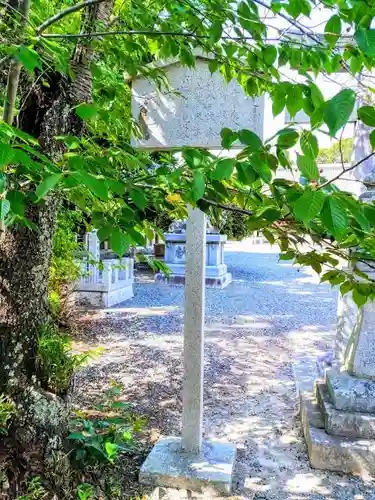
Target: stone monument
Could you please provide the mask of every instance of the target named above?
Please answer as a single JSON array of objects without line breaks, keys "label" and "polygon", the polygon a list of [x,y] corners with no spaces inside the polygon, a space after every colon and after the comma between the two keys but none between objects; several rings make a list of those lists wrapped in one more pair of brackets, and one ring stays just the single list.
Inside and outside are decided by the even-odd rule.
[{"label": "stone monument", "polygon": [[[137,148],[149,150],[165,150],[189,146],[221,150],[221,130],[226,127],[237,130],[245,128],[252,130],[263,139],[265,95],[254,98],[247,96],[241,86],[233,79],[227,84],[218,70],[211,75],[209,64],[214,57],[197,52],[195,68],[189,68],[181,65],[178,58],[156,63],[158,71],[163,70],[169,82],[169,88],[163,85],[158,90],[154,82],[145,75],[129,76],[128,80],[132,87],[132,114],[139,127],[139,135],[132,138],[132,145]],[[233,147],[242,148],[239,143]],[[150,71],[156,70],[150,66]]]},{"label": "stone monument", "polygon": [[227,493],[231,491],[232,476],[236,453],[236,447],[228,442],[202,441],[203,414],[204,333],[206,248],[206,235],[207,227],[205,214],[200,210],[189,207],[189,216],[188,221],[173,227],[175,231],[179,227],[186,229],[185,245],[186,250],[184,328],[184,366],[182,432],[182,437],[163,437],[157,442],[141,468],[139,479],[142,483],[199,491],[206,486],[215,487],[218,491]]},{"label": "stone monument", "polygon": [[[336,336],[334,352],[318,360],[317,367],[312,359],[301,358],[295,365],[295,374],[299,391],[301,418],[311,465],[316,468],[355,473],[375,474],[375,302],[368,302],[362,307],[357,307],[350,293],[339,299]],[[354,162],[366,156],[366,151],[362,148],[370,142],[364,140],[364,126],[359,124],[355,144]],[[362,171],[362,181],[375,180],[374,161],[370,167],[368,160]],[[362,201],[370,202],[375,199],[375,192],[368,191],[359,195]],[[361,270],[366,272],[370,278],[375,279],[375,271],[364,264]]]},{"label": "stone monument", "polygon": [[[168,267],[171,273],[168,276],[161,272],[157,273],[155,277],[156,281],[165,282],[175,284],[185,284],[186,238],[186,220],[182,221],[175,221],[170,225],[168,233],[165,233],[165,253],[164,262]],[[224,262],[224,246],[227,239],[227,235],[221,235],[208,221],[206,232],[205,283],[206,286],[221,288],[226,287],[232,280],[231,274],[227,271],[227,267]]]}]

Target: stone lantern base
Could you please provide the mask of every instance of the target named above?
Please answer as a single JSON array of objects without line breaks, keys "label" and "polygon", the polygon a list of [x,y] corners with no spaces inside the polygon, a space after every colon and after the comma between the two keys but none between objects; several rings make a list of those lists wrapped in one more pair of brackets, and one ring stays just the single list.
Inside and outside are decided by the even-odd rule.
[{"label": "stone lantern base", "polygon": [[325,367],[321,358],[318,362],[313,357],[309,358],[304,357],[295,362],[294,369],[300,401],[300,415],[311,466],[315,468],[375,476],[375,321],[375,302],[369,302],[359,309],[349,293],[339,300],[335,355],[327,356]]},{"label": "stone lantern base", "polygon": [[[206,236],[206,253],[205,282],[207,287],[225,288],[232,280],[232,275],[227,271],[227,267],[224,262],[224,245],[227,239],[226,235],[208,233]],[[155,275],[155,280],[159,282],[180,285],[185,285],[185,257],[186,235],[185,231],[180,233],[165,233],[165,257],[164,262],[170,271],[169,275],[160,272]]]}]

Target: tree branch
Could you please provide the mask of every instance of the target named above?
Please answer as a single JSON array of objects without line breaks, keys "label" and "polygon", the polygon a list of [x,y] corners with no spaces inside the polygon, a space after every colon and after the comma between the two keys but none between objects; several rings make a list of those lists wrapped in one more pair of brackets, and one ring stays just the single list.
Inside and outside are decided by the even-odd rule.
[{"label": "tree branch", "polygon": [[[12,124],[14,115],[14,108],[18,89],[19,79],[22,67],[21,63],[17,60],[11,60],[8,74],[6,92],[4,104],[3,116],[3,120],[10,125]],[[19,13],[21,16],[21,35],[25,26],[28,21],[28,17],[30,6],[30,0],[23,0],[23,2],[19,8]]]},{"label": "tree branch", "polygon": [[367,160],[375,155],[375,151],[374,151],[350,167],[341,172],[331,179],[324,183],[320,185],[317,189],[321,189],[325,187],[341,177],[344,174],[352,170],[353,170]]},{"label": "tree branch", "polygon": [[86,0],[60,12],[43,22],[36,30],[38,35],[39,35],[49,26],[57,22],[65,17],[70,14],[87,7],[95,4],[101,3],[108,0]]},{"label": "tree branch", "polygon": [[254,212],[250,211],[251,210],[242,209],[238,207],[233,205],[229,205],[205,198],[201,198],[198,202],[199,205],[199,201],[202,201],[207,204],[228,211],[238,213],[245,215],[252,216],[254,215]]},{"label": "tree branch", "polygon": [[[98,37],[117,35],[133,35],[156,36],[173,36],[194,38],[201,39],[209,39],[210,35],[199,35],[195,33],[188,32],[166,31],[135,30],[117,30],[115,31],[110,31],[87,33],[79,33],[69,34],[57,33],[41,34],[41,38],[54,38],[61,39],[68,38],[75,39],[79,38]],[[234,36],[223,36],[222,39],[235,40],[252,40],[255,39],[251,36],[238,37]],[[276,42],[279,40],[271,38],[264,41],[272,42]],[[300,44],[296,40],[295,44]]]}]

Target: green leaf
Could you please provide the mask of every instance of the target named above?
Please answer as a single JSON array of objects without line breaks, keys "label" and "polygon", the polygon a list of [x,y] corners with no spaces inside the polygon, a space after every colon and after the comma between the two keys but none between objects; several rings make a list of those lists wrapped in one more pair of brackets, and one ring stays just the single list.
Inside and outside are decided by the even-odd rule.
[{"label": "green leaf", "polygon": [[320,190],[314,191],[306,190],[303,195],[299,198],[294,206],[294,213],[296,217],[301,220],[306,224],[316,217],[320,212],[323,206],[325,198],[325,194]]},{"label": "green leaf", "polygon": [[253,154],[250,160],[251,164],[251,165],[256,172],[258,173],[260,177],[264,182],[269,183],[272,181],[272,172],[270,168],[266,162],[261,158],[259,154]]},{"label": "green leaf", "polygon": [[180,47],[180,60],[183,66],[191,67],[191,68],[195,67],[195,58],[192,52],[188,46],[182,45]]},{"label": "green leaf", "polygon": [[132,189],[130,192],[130,196],[133,201],[138,208],[142,210],[143,210],[147,207],[148,203],[148,201],[143,191],[142,191],[138,189]]},{"label": "green leaf", "polygon": [[294,146],[298,141],[299,136],[297,131],[291,128],[281,129],[277,134],[278,136],[277,140],[277,144],[280,148],[284,149],[288,149]]},{"label": "green leaf", "polygon": [[358,116],[361,121],[367,125],[373,127],[375,127],[375,108],[371,106],[363,106],[358,109]]},{"label": "green leaf", "polygon": [[104,177],[99,177],[86,173],[78,172],[74,172],[73,177],[86,186],[93,194],[97,196],[101,199],[105,201],[109,199],[108,188]]},{"label": "green leaf", "polygon": [[36,189],[36,193],[38,200],[44,198],[46,194],[56,186],[63,176],[62,172],[61,174],[53,174],[44,179],[41,184],[40,183]]},{"label": "green leaf", "polygon": [[310,88],[311,98],[313,104],[315,108],[318,108],[322,106],[322,105],[325,101],[322,93],[317,85],[313,83],[310,83],[309,88]]},{"label": "green leaf", "polygon": [[73,432],[68,435],[67,439],[72,440],[77,440],[84,441],[86,437],[83,433],[79,432]]},{"label": "green leaf", "polygon": [[193,178],[192,193],[192,197],[194,201],[198,201],[199,199],[203,197],[205,190],[205,178],[203,173],[199,171],[195,171],[194,174]]},{"label": "green leaf", "polygon": [[250,185],[258,179],[259,177],[252,167],[251,164],[246,162],[244,163],[237,162],[236,165],[237,172],[239,181],[244,184],[246,185]]},{"label": "green leaf", "polygon": [[272,66],[274,63],[276,59],[277,55],[277,50],[275,46],[273,45],[267,45],[263,50],[262,52],[263,58],[267,66]]},{"label": "green leaf", "polygon": [[12,148],[12,147],[7,144],[0,143],[0,168],[4,167],[11,163],[14,157],[15,153],[15,152]]},{"label": "green leaf", "polygon": [[263,235],[272,246],[275,242],[275,238],[271,231],[270,231],[267,229],[263,229],[262,233]]},{"label": "green leaf", "polygon": [[42,66],[40,58],[38,54],[35,50],[30,47],[24,46],[22,44],[14,54],[16,58],[28,71],[32,71],[36,68],[42,69]]},{"label": "green leaf", "polygon": [[229,179],[231,176],[233,172],[234,166],[236,162],[237,161],[233,158],[225,158],[221,159],[217,162],[215,170],[212,174],[212,178],[216,180],[220,180]]},{"label": "green leaf", "polygon": [[358,46],[366,55],[371,57],[375,56],[375,29],[367,29],[360,27],[355,34],[354,38]]},{"label": "green leaf", "polygon": [[212,74],[216,72],[218,68],[219,64],[219,60],[215,59],[213,59],[209,61],[208,66],[210,73]]},{"label": "green leaf", "polygon": [[26,205],[25,194],[20,191],[8,191],[6,196],[10,203],[11,210],[17,215],[23,217],[25,212]]},{"label": "green leaf", "polygon": [[292,250],[290,250],[280,254],[279,257],[280,260],[290,260],[294,258],[295,256],[295,252]]},{"label": "green leaf", "polygon": [[350,60],[350,70],[352,74],[354,74],[358,73],[361,69],[363,62],[363,61],[362,57],[357,57],[353,55]]},{"label": "green leaf", "polygon": [[237,140],[238,136],[237,132],[235,132],[228,128],[223,128],[220,133],[221,137],[221,143],[222,147],[229,150],[233,143]]},{"label": "green leaf", "polygon": [[113,458],[117,455],[118,449],[118,445],[109,441],[106,441],[104,447],[109,460],[113,460]]},{"label": "green leaf", "polygon": [[350,281],[346,281],[340,285],[340,291],[341,295],[344,295],[350,291],[353,287],[353,283]]},{"label": "green leaf", "polygon": [[370,143],[373,149],[375,149],[375,130],[374,130],[370,133],[369,140],[370,138]]},{"label": "green leaf", "polygon": [[259,150],[262,146],[263,145],[261,140],[258,136],[258,135],[251,131],[246,129],[243,129],[238,132],[238,137],[241,143],[248,146],[253,150]]},{"label": "green leaf", "polygon": [[339,241],[342,239],[346,232],[348,227],[348,220],[346,212],[345,207],[341,201],[337,198],[333,197],[327,197],[324,204],[320,217],[323,224],[334,237]]},{"label": "green leaf", "polygon": [[367,301],[367,296],[361,294],[357,288],[355,288],[352,293],[352,297],[354,301],[359,308],[364,305]]},{"label": "green leaf", "polygon": [[285,92],[280,89],[277,89],[272,95],[272,112],[274,117],[278,115],[282,112],[285,107],[286,103],[286,96]]},{"label": "green leaf", "polygon": [[[222,22],[213,22],[209,29],[210,36],[213,42],[218,42],[222,36],[223,28]],[[215,72],[210,70],[212,74],[213,72]]]},{"label": "green leaf", "polygon": [[315,181],[319,180],[320,175],[318,167],[315,159],[310,156],[304,156],[297,154],[297,164],[299,169],[303,175],[305,177],[310,180],[314,180]]},{"label": "green leaf", "polygon": [[345,280],[345,275],[339,270],[331,270],[324,273],[321,278],[321,282],[329,281],[332,286],[337,285],[341,283]]},{"label": "green leaf", "polygon": [[125,254],[132,242],[131,238],[119,228],[115,227],[112,232],[110,238],[111,247],[114,252],[121,258]]},{"label": "green leaf", "polygon": [[298,85],[292,85],[289,90],[288,93],[286,101],[286,105],[287,109],[291,116],[292,117],[294,117],[297,112],[303,107],[303,93],[302,88]]},{"label": "green leaf", "polygon": [[301,149],[305,156],[309,156],[315,158],[318,156],[319,152],[318,140],[317,139],[310,131],[303,131],[301,135],[300,141]]},{"label": "green leaf", "polygon": [[83,120],[91,119],[92,118],[96,116],[98,112],[97,104],[93,104],[81,103],[75,109],[76,114]]},{"label": "green leaf", "polygon": [[330,47],[334,47],[341,34],[341,20],[339,16],[337,15],[333,15],[328,21],[325,27],[324,37]]},{"label": "green leaf", "polygon": [[327,104],[324,116],[324,121],[328,127],[332,137],[347,123],[354,108],[355,104],[355,94],[354,90],[348,89],[344,89],[334,96]]}]

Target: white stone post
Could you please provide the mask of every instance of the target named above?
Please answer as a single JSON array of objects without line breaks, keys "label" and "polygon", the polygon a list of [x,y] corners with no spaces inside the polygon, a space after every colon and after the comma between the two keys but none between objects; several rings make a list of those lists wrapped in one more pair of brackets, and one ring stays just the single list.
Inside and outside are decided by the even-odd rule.
[{"label": "white stone post", "polygon": [[202,444],[203,398],[204,345],[205,280],[206,246],[206,216],[202,211],[196,208],[189,207],[189,217],[187,221],[186,236],[185,294],[184,329],[184,364],[182,448],[188,452],[200,452]]}]

